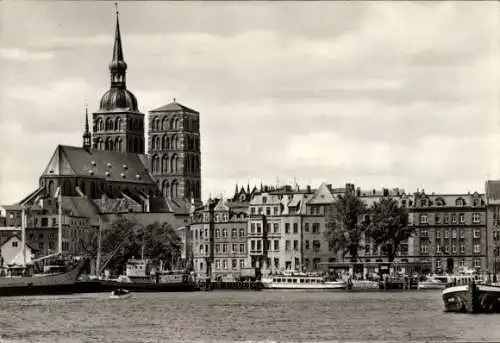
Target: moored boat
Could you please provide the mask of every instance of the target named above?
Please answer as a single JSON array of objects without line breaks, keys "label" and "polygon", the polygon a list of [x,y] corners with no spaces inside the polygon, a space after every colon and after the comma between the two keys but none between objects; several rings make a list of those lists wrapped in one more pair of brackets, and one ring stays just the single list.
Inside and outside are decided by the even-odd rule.
[{"label": "moored boat", "polygon": [[468,284],[448,287],[442,291],[442,297],[446,313],[447,312],[478,313],[500,313],[500,286],[489,284],[477,283],[474,281]]},{"label": "moored boat", "polygon": [[455,275],[431,275],[425,278],[425,280],[418,282],[418,290],[439,289],[444,289],[451,284],[456,285],[467,284],[473,281],[478,282],[482,282],[478,275],[468,275],[459,274]]},{"label": "moored boat", "polygon": [[343,281],[329,280],[322,276],[316,274],[296,273],[286,273],[282,274],[265,277],[261,280],[263,288],[272,289],[290,289],[313,290],[345,290],[347,287],[347,283]]},{"label": "moored boat", "polygon": [[119,288],[124,288],[136,292],[183,292],[200,290],[198,286],[189,272],[185,270],[161,270],[163,269],[156,270],[151,260],[147,259],[131,259],[127,261],[125,275],[121,275],[115,279],[100,279],[101,286],[106,290],[111,290]]}]

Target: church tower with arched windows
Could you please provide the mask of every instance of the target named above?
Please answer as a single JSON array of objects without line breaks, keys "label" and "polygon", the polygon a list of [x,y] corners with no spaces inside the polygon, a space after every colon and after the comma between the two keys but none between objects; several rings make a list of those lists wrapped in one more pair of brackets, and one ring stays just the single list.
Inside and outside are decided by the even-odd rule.
[{"label": "church tower with arched windows", "polygon": [[200,135],[199,112],[177,103],[174,98],[174,102],[151,111],[149,117],[148,153],[150,158],[150,172],[157,183],[165,199],[180,200],[188,200],[193,199],[197,203],[201,203],[201,190]]},{"label": "church tower with arched windows", "polygon": [[99,110],[93,114],[93,140],[92,145],[93,149],[100,150],[144,154],[144,114],[139,111],[136,98],[126,87],[126,75],[127,65],[124,60],[118,15],[118,10],[116,13],[116,27],[113,54],[112,60],[109,66],[111,77],[111,87],[102,97],[100,103]]}]

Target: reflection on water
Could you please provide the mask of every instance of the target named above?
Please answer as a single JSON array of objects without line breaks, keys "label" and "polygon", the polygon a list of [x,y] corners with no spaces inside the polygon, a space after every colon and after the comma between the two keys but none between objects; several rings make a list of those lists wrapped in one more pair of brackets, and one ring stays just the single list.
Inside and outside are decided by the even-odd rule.
[{"label": "reflection on water", "polygon": [[0,298],[0,342],[127,342],[260,341],[267,342],[282,341],[291,342],[314,341],[451,341],[500,341],[500,315],[473,315],[444,313],[439,291],[381,292],[355,293],[333,292],[273,291],[252,292],[238,291],[213,291],[215,292],[134,294],[131,298],[122,300],[109,299],[107,294],[90,294],[54,297],[30,297]]}]

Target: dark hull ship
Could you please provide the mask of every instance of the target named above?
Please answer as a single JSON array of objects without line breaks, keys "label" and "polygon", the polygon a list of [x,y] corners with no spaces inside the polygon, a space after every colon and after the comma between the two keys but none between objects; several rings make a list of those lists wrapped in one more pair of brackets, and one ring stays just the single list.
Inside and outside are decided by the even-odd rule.
[{"label": "dark hull ship", "polygon": [[77,281],[82,269],[86,266],[86,261],[82,260],[72,265],[65,266],[63,270],[38,274],[28,275],[17,275],[14,273],[0,278],[0,296],[14,296],[37,295],[47,295],[70,294],[78,292],[79,285]]},{"label": "dark hull ship", "polygon": [[500,313],[500,285],[482,284],[477,284],[473,281],[472,283],[465,285],[452,286],[444,289],[442,294],[445,310],[447,312],[474,313]]}]

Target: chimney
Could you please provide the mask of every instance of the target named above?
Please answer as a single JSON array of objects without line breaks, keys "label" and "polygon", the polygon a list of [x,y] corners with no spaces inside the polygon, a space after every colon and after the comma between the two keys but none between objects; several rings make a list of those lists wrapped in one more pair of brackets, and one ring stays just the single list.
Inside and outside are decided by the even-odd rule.
[{"label": "chimney", "polygon": [[311,193],[311,186],[309,185],[307,185],[307,193]]}]

